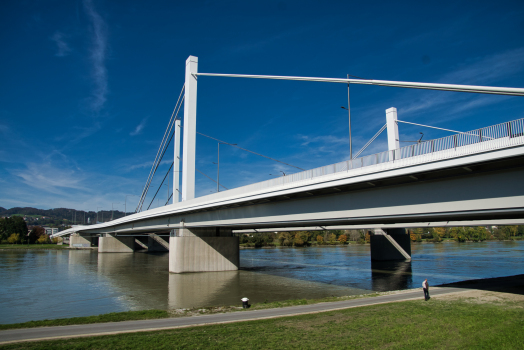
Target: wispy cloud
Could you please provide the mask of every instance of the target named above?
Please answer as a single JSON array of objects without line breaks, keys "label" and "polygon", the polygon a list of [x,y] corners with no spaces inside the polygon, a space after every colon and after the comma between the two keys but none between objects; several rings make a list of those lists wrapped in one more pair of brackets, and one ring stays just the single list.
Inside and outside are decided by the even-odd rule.
[{"label": "wispy cloud", "polygon": [[92,66],[92,76],[95,86],[91,99],[91,107],[94,112],[97,113],[102,109],[107,99],[108,89],[107,69],[106,68],[105,63],[107,51],[107,31],[106,24],[94,7],[92,0],[84,0],[84,8],[91,23],[92,44],[90,49],[91,53],[90,57]]},{"label": "wispy cloud", "polygon": [[44,164],[28,163],[26,165],[26,169],[15,171],[12,173],[22,179],[22,182],[29,186],[55,194],[62,193],[65,188],[83,190],[84,188],[80,185],[83,179],[82,176],[75,171],[56,168],[49,164]]},{"label": "wispy cloud", "polygon": [[504,78],[520,71],[524,69],[524,47],[497,54],[484,57],[471,64],[466,64],[462,67],[443,76],[441,80],[444,83],[473,84],[484,84],[491,83],[501,78]]},{"label": "wispy cloud", "polygon": [[136,127],[130,134],[130,136],[135,136],[141,133],[146,124],[147,118],[144,118]]},{"label": "wispy cloud", "polygon": [[[128,170],[132,170],[142,168],[151,168],[153,164],[153,161],[148,161],[150,162],[146,162],[129,166],[126,166],[127,171]],[[162,160],[164,161],[161,161],[160,165],[164,165],[168,164],[170,165],[172,161],[166,160]]]},{"label": "wispy cloud", "polygon": [[72,50],[71,49],[65,40],[66,39],[66,35],[58,31],[56,32],[55,32],[51,38],[51,40],[55,43],[57,47],[57,51],[54,55],[58,57],[63,57],[68,55]]},{"label": "wispy cloud", "polygon": [[[524,48],[520,48],[497,54],[484,57],[473,63],[466,64],[446,74],[440,78],[438,82],[442,83],[474,85],[482,85],[495,84],[498,80],[506,78],[523,70],[524,68]],[[417,99],[403,107],[400,111],[403,115],[415,114],[419,112],[434,109],[446,108],[446,115],[456,114],[472,108],[498,103],[505,100],[509,97],[487,95],[434,92],[429,94],[425,94],[423,98]]]}]

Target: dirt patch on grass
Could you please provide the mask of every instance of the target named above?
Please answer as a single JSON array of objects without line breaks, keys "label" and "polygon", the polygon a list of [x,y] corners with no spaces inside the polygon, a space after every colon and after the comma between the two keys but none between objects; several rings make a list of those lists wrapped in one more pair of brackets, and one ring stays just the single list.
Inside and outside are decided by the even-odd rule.
[{"label": "dirt patch on grass", "polygon": [[[493,303],[503,303],[501,304],[514,303],[518,307],[524,307],[524,295],[518,293],[523,289],[515,287],[513,287],[504,292],[498,291],[477,290],[473,289],[468,291],[439,295],[431,298],[434,299],[448,301],[460,300],[478,304]],[[511,290],[515,288],[515,291]]]}]

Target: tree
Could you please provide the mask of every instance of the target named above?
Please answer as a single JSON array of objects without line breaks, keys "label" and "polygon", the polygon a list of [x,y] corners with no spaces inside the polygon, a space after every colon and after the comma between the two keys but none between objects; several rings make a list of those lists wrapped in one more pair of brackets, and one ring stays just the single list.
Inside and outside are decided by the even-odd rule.
[{"label": "tree", "polygon": [[324,239],[322,235],[317,235],[316,239],[318,244],[321,245],[323,244]]},{"label": "tree", "polygon": [[283,232],[279,234],[278,239],[281,246],[292,246],[293,244],[293,236],[288,232]]},{"label": "tree", "polygon": [[464,228],[465,227],[454,227],[450,229],[450,232],[453,238],[458,242],[465,242],[466,240],[466,232]]},{"label": "tree", "polygon": [[335,244],[336,240],[337,239],[336,234],[332,233],[329,236],[329,240],[330,244]]},{"label": "tree", "polygon": [[34,244],[37,240],[38,241],[41,236],[46,234],[46,230],[42,227],[40,226],[35,226],[31,231],[29,234],[29,242],[30,244]]},{"label": "tree", "polygon": [[10,235],[7,240],[9,244],[15,244],[19,242],[20,240],[20,236],[21,235],[14,233]]},{"label": "tree", "polygon": [[42,235],[38,238],[37,242],[41,244],[48,243],[49,239],[48,235],[44,234]]},{"label": "tree", "polygon": [[300,233],[296,233],[294,239],[294,245],[298,247],[300,247],[304,246],[305,243]]},{"label": "tree", "polygon": [[19,234],[19,242],[24,244],[27,240],[27,236],[28,232],[27,226],[23,218],[19,216],[15,216],[13,217],[8,217],[1,220],[0,225],[0,236],[1,240],[7,240],[13,233]]},{"label": "tree", "polygon": [[436,227],[432,230],[441,238],[444,238],[446,234],[446,228],[442,227]]},{"label": "tree", "polygon": [[507,226],[503,227],[503,231],[505,232],[507,239],[511,239],[515,237],[518,231],[518,226],[514,225],[515,226]]},{"label": "tree", "polygon": [[341,244],[345,244],[347,241],[347,236],[344,234],[343,234],[339,236],[338,240]]}]

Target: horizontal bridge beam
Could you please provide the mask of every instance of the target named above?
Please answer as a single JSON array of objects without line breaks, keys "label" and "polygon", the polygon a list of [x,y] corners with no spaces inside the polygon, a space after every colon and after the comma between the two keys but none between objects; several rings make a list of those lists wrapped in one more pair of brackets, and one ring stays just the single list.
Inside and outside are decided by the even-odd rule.
[{"label": "horizontal bridge beam", "polygon": [[261,75],[228,74],[210,73],[194,73],[194,75],[199,76],[229,77],[240,78],[266,79],[281,80],[323,82],[353,84],[373,85],[395,87],[434,90],[461,92],[477,93],[501,95],[524,96],[524,88],[496,87],[450,84],[430,83],[410,82],[364,79],[329,78],[311,77],[283,76]]}]

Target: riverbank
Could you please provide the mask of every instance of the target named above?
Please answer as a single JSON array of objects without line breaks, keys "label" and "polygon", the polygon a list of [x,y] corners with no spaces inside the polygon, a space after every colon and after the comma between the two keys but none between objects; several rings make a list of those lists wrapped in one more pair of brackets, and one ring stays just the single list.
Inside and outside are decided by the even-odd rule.
[{"label": "riverbank", "polygon": [[[130,311],[104,314],[92,316],[33,321],[11,324],[0,324],[0,330],[56,326],[77,325],[110,322],[120,322],[134,320],[143,320],[173,317],[187,317],[225,313],[241,311],[247,311],[239,305],[207,307],[197,308],[184,308],[168,310],[152,310]],[[447,287],[460,289],[458,292],[434,297],[440,300],[456,300],[467,299],[472,302],[483,303],[487,301],[524,302],[524,275],[463,281],[431,287],[431,290]],[[296,306],[338,302],[392,295],[399,295],[419,291],[422,296],[421,287],[407,290],[380,292],[350,296],[332,297],[317,299],[296,299],[274,302],[263,302],[250,305],[249,311],[291,307]]]},{"label": "riverbank", "polygon": [[[134,349],[172,347],[189,348],[277,348],[385,348],[397,349],[412,348],[519,348],[524,341],[524,335],[521,330],[524,326],[524,275],[493,279],[460,282],[460,288],[443,287],[432,288],[433,296],[427,303],[423,300],[421,291],[403,291],[404,297],[418,299],[384,304],[380,299],[394,300],[389,297],[368,298],[357,301],[361,303],[372,301],[377,305],[373,305],[323,312],[315,311],[309,314],[240,322],[204,325],[211,316],[191,317],[187,318],[201,323],[199,327],[181,328],[157,331],[150,331],[155,321],[138,333],[115,334],[83,338],[74,338],[13,344],[2,347],[6,349],[67,348],[129,348]],[[264,311],[233,313],[228,315],[249,315],[263,317]],[[49,334],[52,328],[47,328],[42,337]]]},{"label": "riverbank", "polygon": [[72,249],[76,249],[74,248],[70,248],[70,245],[44,244],[0,244],[0,250],[32,250],[30,249],[39,250],[57,250]]}]

